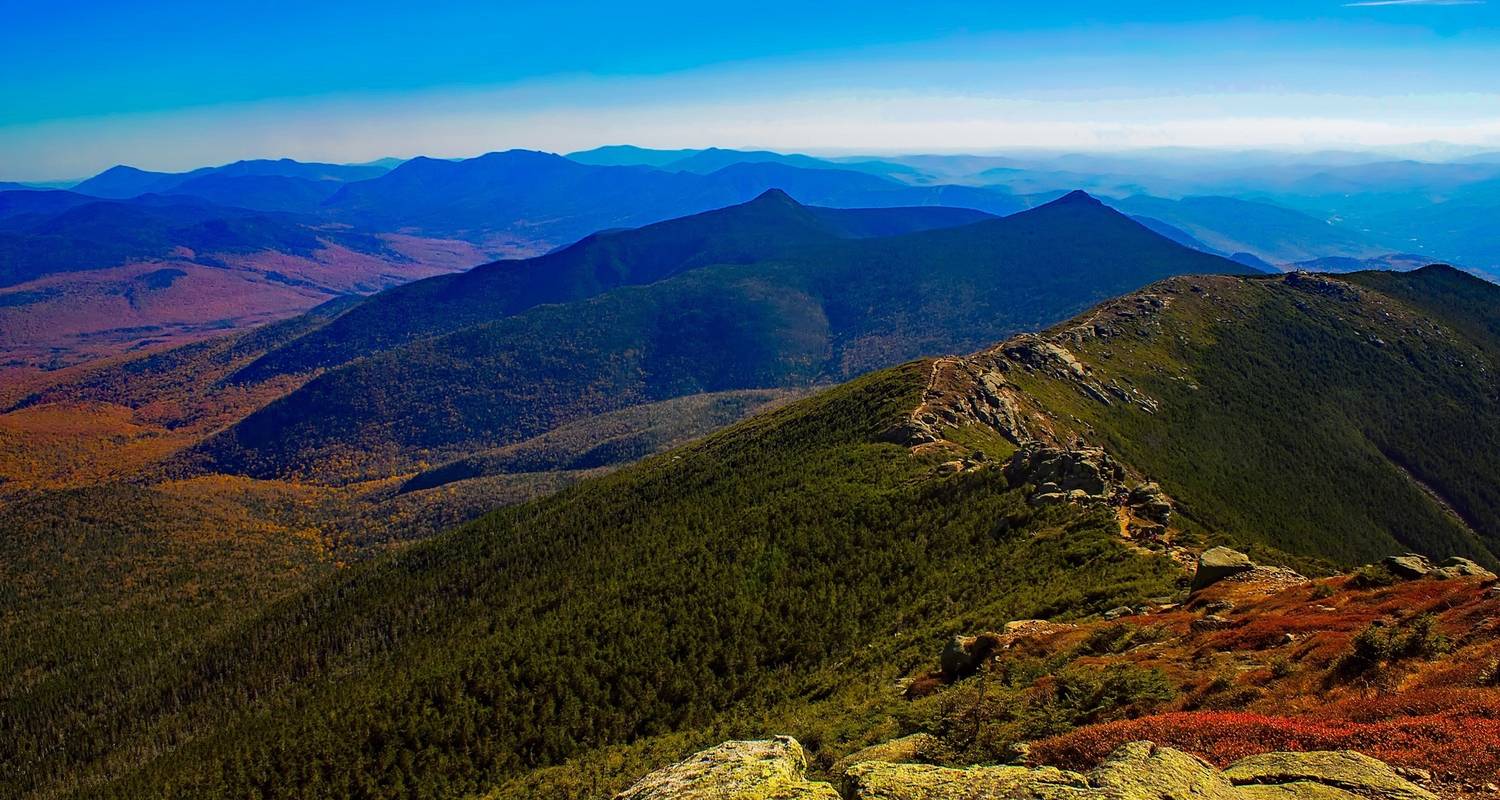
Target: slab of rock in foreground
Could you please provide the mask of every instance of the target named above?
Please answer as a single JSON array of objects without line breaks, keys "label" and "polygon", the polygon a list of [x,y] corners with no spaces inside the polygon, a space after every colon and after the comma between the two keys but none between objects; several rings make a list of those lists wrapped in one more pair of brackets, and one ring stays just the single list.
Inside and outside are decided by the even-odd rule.
[{"label": "slab of rock in foreground", "polygon": [[726,742],[650,774],[617,796],[615,800],[840,800],[838,794],[829,783],[807,781],[805,777],[806,759],[802,746],[791,737],[777,737],[771,740]]},{"label": "slab of rock in foreground", "polygon": [[945,768],[917,765],[870,762],[849,767],[845,796],[851,800],[1217,800],[1436,800],[1436,796],[1402,778],[1383,762],[1352,752],[1273,753],[1244,759],[1222,772],[1192,755],[1144,741],[1124,744],[1086,776],[1053,768],[995,767]]},{"label": "slab of rock in foreground", "polygon": [[866,762],[849,767],[845,780],[845,797],[861,800],[977,800],[995,798],[1038,800],[1084,800],[1105,796],[1092,789],[1082,774],[1051,768],[1031,768],[1015,766],[980,766],[957,769],[918,764],[895,764],[883,762]]},{"label": "slab of rock in foreground", "polygon": [[1353,751],[1327,751],[1302,753],[1271,753],[1248,757],[1228,767],[1223,774],[1232,782],[1238,784],[1286,784],[1298,782],[1310,782],[1345,790],[1358,796],[1375,800],[1432,800],[1435,796],[1403,778],[1383,762]]},{"label": "slab of rock in foreground", "polygon": [[[1087,775],[1049,767],[983,766],[956,768],[885,761],[857,761],[865,753],[882,758],[879,746],[847,757],[840,764],[844,800],[1437,800],[1436,796],[1401,777],[1383,762],[1349,751],[1266,754],[1247,758],[1222,771],[1187,753],[1143,741],[1124,744]],[[769,741],[726,743],[647,776],[615,800],[836,800],[839,796],[829,784],[806,781],[803,750],[794,740],[784,737]],[[900,750],[918,743],[905,739]]]},{"label": "slab of rock in foreground", "polygon": [[1430,560],[1425,556],[1413,553],[1388,557],[1382,562],[1390,572],[1401,578],[1410,580],[1417,579],[1430,575],[1434,569]]},{"label": "slab of rock in foreground", "polygon": [[918,733],[872,745],[845,756],[833,765],[829,772],[837,782],[843,780],[852,766],[867,762],[906,763],[921,763],[933,760],[940,755],[943,748],[941,742],[934,736],[924,733]]},{"label": "slab of rock in foreground", "polygon": [[1183,752],[1144,741],[1126,743],[1118,748],[1090,774],[1090,783],[1102,790],[1097,796],[1130,800],[1190,800],[1232,800],[1237,797],[1233,786],[1220,772],[1202,760]]}]

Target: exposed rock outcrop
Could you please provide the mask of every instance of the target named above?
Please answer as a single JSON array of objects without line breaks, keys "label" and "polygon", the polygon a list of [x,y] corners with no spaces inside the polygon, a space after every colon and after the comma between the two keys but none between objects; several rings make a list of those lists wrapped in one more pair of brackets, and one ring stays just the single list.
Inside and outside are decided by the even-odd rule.
[{"label": "exposed rock outcrop", "polygon": [[1090,783],[1103,790],[1099,796],[1126,799],[1160,798],[1164,800],[1199,798],[1206,800],[1229,800],[1235,796],[1232,785],[1219,771],[1200,759],[1180,751],[1142,741],[1123,744],[1090,774]]},{"label": "exposed rock outcrop", "polygon": [[806,756],[800,744],[792,738],[780,736],[770,740],[726,742],[650,774],[616,796],[615,800],[840,800],[838,794],[829,783],[809,781],[805,778]]},{"label": "exposed rock outcrop", "polygon": [[939,658],[940,672],[945,682],[952,682],[974,674],[982,662],[999,648],[999,635],[992,633],[986,633],[973,636],[954,636],[944,647]]},{"label": "exposed rock outcrop", "polygon": [[1252,571],[1257,567],[1244,553],[1222,546],[1205,551],[1199,556],[1191,587],[1192,591],[1196,591],[1237,574]]},{"label": "exposed rock outcrop", "polygon": [[1125,477],[1125,470],[1101,448],[1084,447],[1074,448],[1051,447],[1039,442],[1030,442],[1020,448],[1006,463],[1003,473],[1013,486],[1029,484],[1035,487],[1030,499],[1035,503],[1044,504],[1067,502],[1084,503],[1101,503],[1110,500]]},{"label": "exposed rock outcrop", "polygon": [[[982,766],[955,768],[884,760],[884,752],[904,753],[921,744],[910,736],[891,751],[877,746],[846,757],[835,771],[841,778],[844,800],[1349,800],[1436,800],[1436,796],[1403,778],[1383,762],[1349,751],[1263,754],[1244,759],[1221,771],[1187,753],[1142,741],[1124,744],[1088,774],[1050,767]],[[802,773],[806,763],[800,746],[791,739],[781,737],[768,741],[725,743],[647,776],[615,800],[833,800],[839,797],[830,784],[805,780]]]},{"label": "exposed rock outcrop", "polygon": [[1137,486],[1127,495],[1126,505],[1138,516],[1164,526],[1169,524],[1172,507],[1170,500],[1158,484],[1154,482],[1148,482]]}]

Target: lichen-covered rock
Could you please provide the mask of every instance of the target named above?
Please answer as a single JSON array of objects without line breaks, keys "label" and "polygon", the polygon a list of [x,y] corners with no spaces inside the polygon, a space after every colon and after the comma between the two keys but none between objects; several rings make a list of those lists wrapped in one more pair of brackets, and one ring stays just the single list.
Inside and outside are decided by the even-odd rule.
[{"label": "lichen-covered rock", "polygon": [[[999,766],[945,767],[912,762],[932,755],[941,745],[934,737],[920,734],[869,747],[843,759],[832,769],[843,790],[842,800],[1436,800],[1436,796],[1412,783],[1381,761],[1349,751],[1263,754],[1244,759],[1222,771],[1187,753],[1140,740],[1122,745],[1087,775],[1051,767]],[[805,779],[806,757],[796,740],[779,736],[774,740],[728,742],[652,773],[618,796],[615,800],[841,800],[831,784]]]},{"label": "lichen-covered rock", "polygon": [[865,762],[851,766],[846,775],[846,797],[852,800],[1063,800],[1086,800],[1103,796],[1089,786],[1087,780],[1081,774],[1053,768],[1032,768],[1013,766],[987,766],[951,768],[917,764],[895,764],[883,762]]},{"label": "lichen-covered rock", "polygon": [[1353,751],[1322,751],[1297,753],[1270,753],[1248,757],[1227,767],[1223,775],[1234,784],[1286,784],[1309,783],[1336,788],[1370,800],[1436,800],[1436,796],[1402,777],[1393,768],[1378,760]]},{"label": "lichen-covered rock", "polygon": [[829,783],[808,781],[805,777],[806,757],[801,745],[791,737],[777,737],[771,740],[726,742],[652,773],[616,796],[616,800],[840,800],[838,794]]},{"label": "lichen-covered rock", "polygon": [[1089,775],[1089,783],[1105,792],[1098,796],[1129,800],[1235,800],[1234,787],[1221,773],[1202,760],[1180,751],[1141,741],[1123,744]]},{"label": "lichen-covered rock", "polygon": [[1366,800],[1360,796],[1334,787],[1310,782],[1295,782],[1288,784],[1264,785],[1249,785],[1236,787],[1236,797],[1245,800]]},{"label": "lichen-covered rock", "polygon": [[1192,591],[1199,590],[1231,576],[1255,569],[1256,565],[1245,554],[1227,547],[1219,546],[1206,551],[1199,556],[1191,587]]},{"label": "lichen-covered rock", "polygon": [[926,763],[939,756],[943,746],[936,737],[925,733],[917,733],[870,746],[854,752],[837,761],[829,771],[836,781],[843,779],[850,768],[857,764],[875,761],[890,763]]}]

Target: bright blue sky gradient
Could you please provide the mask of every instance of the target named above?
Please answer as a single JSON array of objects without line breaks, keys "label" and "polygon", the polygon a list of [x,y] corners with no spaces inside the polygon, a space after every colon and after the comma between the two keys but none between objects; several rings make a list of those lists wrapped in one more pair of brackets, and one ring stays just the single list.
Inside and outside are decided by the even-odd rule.
[{"label": "bright blue sky gradient", "polygon": [[976,150],[1034,145],[1096,149],[1173,144],[1200,146],[1390,146],[1432,140],[1500,147],[1500,4],[1473,2],[1165,2],[892,2],[618,3],[162,2],[0,2],[0,177],[33,179],[83,174],[121,160],[159,169],[270,155],[347,160],[419,153],[464,155],[513,146],[563,150],[619,141],[661,146],[763,146],[808,150]]}]

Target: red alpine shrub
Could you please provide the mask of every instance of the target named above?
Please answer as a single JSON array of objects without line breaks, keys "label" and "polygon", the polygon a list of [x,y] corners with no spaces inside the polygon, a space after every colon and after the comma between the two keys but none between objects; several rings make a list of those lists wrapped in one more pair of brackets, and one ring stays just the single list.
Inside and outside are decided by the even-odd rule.
[{"label": "red alpine shrub", "polygon": [[[1470,716],[1455,708],[1440,713],[1370,722],[1269,716],[1236,712],[1189,712],[1164,714],[1087,727],[1034,743],[1031,753],[1041,763],[1083,770],[1093,766],[1121,744],[1138,740],[1148,740],[1196,754],[1222,767],[1244,757],[1263,752],[1352,749],[1395,765],[1427,768],[1441,775],[1488,782],[1500,777],[1500,719],[1492,714]],[[1479,710],[1489,711],[1482,702]]]}]

